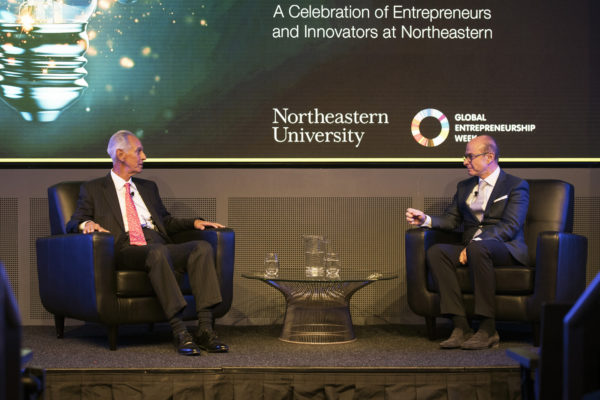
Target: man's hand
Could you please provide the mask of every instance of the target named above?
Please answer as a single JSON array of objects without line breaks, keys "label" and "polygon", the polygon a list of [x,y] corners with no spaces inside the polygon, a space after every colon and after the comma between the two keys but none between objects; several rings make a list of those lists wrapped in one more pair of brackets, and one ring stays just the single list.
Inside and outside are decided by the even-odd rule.
[{"label": "man's hand", "polygon": [[194,228],[199,230],[203,230],[208,227],[213,228],[224,228],[225,226],[215,222],[210,222],[197,219],[194,222]]},{"label": "man's hand", "polygon": [[464,248],[461,252],[459,256],[459,261],[461,264],[466,265],[467,261],[467,257],[466,248]]},{"label": "man's hand", "polygon": [[425,221],[426,219],[426,215],[421,211],[416,209],[410,208],[408,208],[406,212],[406,219],[409,224],[414,225],[422,225]]},{"label": "man's hand", "polygon": [[88,221],[84,226],[82,233],[87,234],[92,233],[96,231],[101,232],[110,232],[101,226],[93,221]]}]

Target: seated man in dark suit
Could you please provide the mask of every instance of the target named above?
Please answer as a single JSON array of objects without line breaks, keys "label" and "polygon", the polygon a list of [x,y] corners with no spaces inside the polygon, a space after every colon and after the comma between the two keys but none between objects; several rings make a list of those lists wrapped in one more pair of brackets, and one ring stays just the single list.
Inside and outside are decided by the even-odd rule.
[{"label": "seated man in dark suit", "polygon": [[[194,241],[178,244],[172,243],[169,235],[186,230],[224,227],[220,224],[197,219],[184,219],[172,217],[163,205],[156,184],[151,181],[132,177],[142,171],[146,157],[140,140],[130,132],[121,130],[110,138],[107,150],[113,161],[113,168],[107,176],[84,183],[81,187],[77,208],[67,226],[67,232],[92,233],[96,231],[113,233],[115,240],[116,267],[138,268],[147,272],[155,292],[173,331],[175,347],[180,355],[200,355],[200,348],[209,352],[228,352],[228,346],[222,343],[213,329],[213,319],[211,307],[221,302],[220,286],[215,268],[211,244],[205,241]],[[191,336],[182,319],[183,310],[187,304],[178,283],[186,272],[189,277],[191,289],[195,299],[199,326]]]},{"label": "seated man in dark suit", "polygon": [[[509,265],[529,265],[528,252],[523,230],[529,203],[529,186],[525,180],[505,173],[498,165],[498,147],[491,136],[483,135],[473,139],[467,144],[464,164],[471,178],[459,182],[451,204],[442,216],[436,217],[425,215],[422,211],[410,208],[406,212],[407,221],[413,225],[452,230],[464,225],[463,244],[435,244],[427,252],[427,263],[439,287],[441,313],[452,318],[454,326],[450,338],[439,344],[443,348],[481,349],[497,346],[500,339],[495,328],[495,279],[494,266]],[[460,264],[468,266],[474,291],[475,313],[481,320],[478,331],[473,335],[468,323],[455,268]]]}]

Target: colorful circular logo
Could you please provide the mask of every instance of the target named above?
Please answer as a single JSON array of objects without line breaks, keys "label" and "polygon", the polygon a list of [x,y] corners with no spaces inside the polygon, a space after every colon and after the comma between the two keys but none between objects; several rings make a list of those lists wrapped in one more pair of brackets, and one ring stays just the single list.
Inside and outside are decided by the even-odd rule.
[{"label": "colorful circular logo", "polygon": [[[411,129],[413,137],[420,145],[427,147],[434,147],[439,145],[445,141],[448,136],[450,130],[450,126],[448,120],[444,114],[438,110],[430,108],[422,110],[416,114],[411,123]],[[423,119],[428,117],[432,117],[437,118],[441,125],[440,133],[436,137],[429,139],[422,135],[420,129],[420,125]]]}]

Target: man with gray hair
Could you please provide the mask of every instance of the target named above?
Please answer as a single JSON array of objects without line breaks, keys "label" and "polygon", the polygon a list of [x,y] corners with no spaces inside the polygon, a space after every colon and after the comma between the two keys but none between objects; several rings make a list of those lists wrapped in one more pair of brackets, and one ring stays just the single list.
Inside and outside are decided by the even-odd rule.
[{"label": "man with gray hair", "polygon": [[[143,171],[143,163],[146,158],[141,141],[132,133],[121,129],[110,138],[107,151],[113,161],[113,168],[107,176],[84,183],[81,187],[76,210],[67,225],[67,232],[82,232],[86,234],[96,232],[109,232],[115,236],[115,254],[117,267],[137,268],[146,271],[160,303],[173,331],[174,343],[179,355],[200,355],[200,349],[210,352],[228,352],[228,346],[222,343],[213,329],[213,316],[210,308],[222,301],[211,245],[205,241],[192,241],[174,245],[169,236],[180,231],[192,229],[221,228],[221,224],[200,219],[185,219],[172,217],[161,201],[156,184],[151,181],[131,177]],[[189,277],[190,285],[195,299],[198,318],[198,326],[193,336],[188,332],[182,318],[183,310],[187,304],[177,280],[186,273]]]}]

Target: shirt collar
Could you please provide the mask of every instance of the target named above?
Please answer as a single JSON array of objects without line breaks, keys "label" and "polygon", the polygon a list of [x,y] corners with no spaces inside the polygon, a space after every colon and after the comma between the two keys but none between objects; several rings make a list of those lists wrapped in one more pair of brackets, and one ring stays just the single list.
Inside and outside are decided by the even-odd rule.
[{"label": "shirt collar", "polygon": [[483,180],[489,185],[489,186],[494,187],[499,177],[500,171],[500,167],[498,166],[495,171],[490,174],[489,176],[484,179],[481,179],[480,177],[480,181]]},{"label": "shirt collar", "polygon": [[111,177],[115,186],[116,190],[121,190],[125,185],[126,183],[130,183],[130,187],[133,188],[137,189],[131,178],[127,181],[126,181],[118,175],[111,168]]}]

